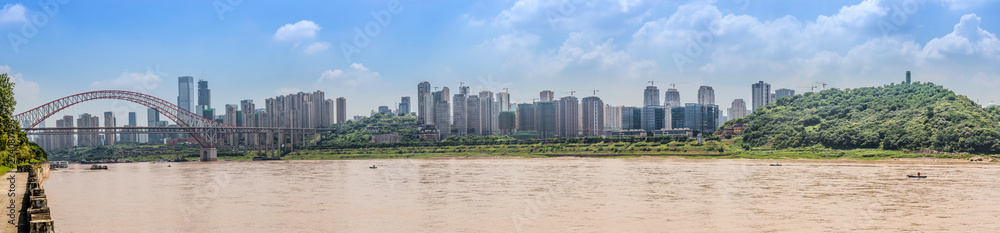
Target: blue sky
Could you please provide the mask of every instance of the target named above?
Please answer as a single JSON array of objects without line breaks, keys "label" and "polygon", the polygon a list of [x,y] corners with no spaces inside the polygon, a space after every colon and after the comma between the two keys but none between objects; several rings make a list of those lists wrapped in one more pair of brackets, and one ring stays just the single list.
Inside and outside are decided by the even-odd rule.
[{"label": "blue sky", "polygon": [[[750,85],[761,80],[772,84],[773,89],[790,88],[802,93],[818,82],[827,82],[829,87],[848,88],[879,85],[902,81],[904,72],[911,69],[915,80],[938,83],[981,102],[1000,101],[1000,43],[995,34],[1000,31],[1000,0],[771,1],[737,0],[701,1],[595,0],[401,1],[258,1],[242,0],[160,1],[89,1],[43,0],[48,6],[36,1],[0,1],[0,31],[5,41],[0,44],[0,71],[12,74],[17,82],[18,113],[67,95],[98,89],[118,89],[145,92],[171,101],[176,99],[178,75],[207,79],[213,92],[213,108],[251,98],[262,107],[265,98],[297,91],[323,90],[328,98],[347,97],[350,115],[364,115],[381,105],[393,106],[401,96],[415,96],[417,83],[428,80],[434,86],[456,88],[463,81],[476,90],[509,90],[516,102],[529,102],[545,89],[559,93],[577,90],[576,96],[589,96],[594,88],[607,104],[631,106],[642,104],[642,89],[653,79],[663,91],[669,83],[677,83],[684,102],[693,102],[699,85],[710,85],[716,90],[716,103],[726,109],[735,98],[750,99]],[[107,112],[107,103],[89,103],[65,110],[62,114]],[[128,111],[137,111],[144,120],[145,108],[133,105],[115,109],[120,117]],[[356,29],[371,35],[366,43],[355,43]],[[388,19],[372,17],[372,13],[392,16]]]}]

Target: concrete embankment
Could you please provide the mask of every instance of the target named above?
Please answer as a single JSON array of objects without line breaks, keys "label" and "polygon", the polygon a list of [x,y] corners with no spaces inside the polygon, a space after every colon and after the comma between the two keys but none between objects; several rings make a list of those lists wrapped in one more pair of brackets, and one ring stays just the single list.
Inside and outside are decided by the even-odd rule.
[{"label": "concrete embankment", "polygon": [[4,177],[8,186],[8,192],[0,200],[6,208],[6,222],[3,228],[3,233],[24,232],[28,232],[33,233],[38,232],[43,233],[54,232],[54,224],[49,214],[49,210],[44,190],[41,184],[42,179],[47,176],[49,171],[47,165],[42,165],[38,167],[30,165],[22,165],[17,167],[17,170],[8,172]]}]

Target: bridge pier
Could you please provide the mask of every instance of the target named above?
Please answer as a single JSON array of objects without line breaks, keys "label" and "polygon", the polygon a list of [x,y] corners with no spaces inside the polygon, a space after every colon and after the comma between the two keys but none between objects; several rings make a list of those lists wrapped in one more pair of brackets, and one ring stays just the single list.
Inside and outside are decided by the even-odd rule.
[{"label": "bridge pier", "polygon": [[204,162],[213,161],[217,161],[217,149],[215,148],[201,148],[200,151],[200,161]]}]

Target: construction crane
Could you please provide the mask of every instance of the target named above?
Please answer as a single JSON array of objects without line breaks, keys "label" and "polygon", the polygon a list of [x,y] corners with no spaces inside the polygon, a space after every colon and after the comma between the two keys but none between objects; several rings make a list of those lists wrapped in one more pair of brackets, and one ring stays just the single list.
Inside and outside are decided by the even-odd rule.
[{"label": "construction crane", "polygon": [[687,84],[690,82],[684,82],[680,83],[672,83],[668,84],[672,87],[670,88],[676,88],[676,85],[679,84]]},{"label": "construction crane", "polygon": [[572,90],[568,92],[561,92],[561,94],[569,93],[571,96],[574,96],[576,91],[574,90]]},{"label": "construction crane", "polygon": [[458,87],[460,87],[464,86],[464,82],[458,81],[460,82],[456,82],[460,84],[460,86]]},{"label": "construction crane", "polygon": [[810,92],[814,92],[816,88],[819,88],[816,86],[810,86],[806,87],[795,87],[798,88],[809,88],[810,90]]},{"label": "construction crane", "polygon": [[539,98],[523,98],[521,99],[517,99],[518,101],[522,101],[531,100],[533,105],[534,104],[538,102]]},{"label": "construction crane", "polygon": [[503,88],[505,93],[508,93],[509,92],[509,88]]},{"label": "construction crane", "polygon": [[814,83],[822,85],[822,87],[825,91],[827,84],[828,83],[823,82],[816,82]]},{"label": "construction crane", "polygon": [[599,91],[600,90],[594,89],[592,90],[586,90],[584,91],[589,91],[593,93],[593,95],[594,95],[596,96]]}]

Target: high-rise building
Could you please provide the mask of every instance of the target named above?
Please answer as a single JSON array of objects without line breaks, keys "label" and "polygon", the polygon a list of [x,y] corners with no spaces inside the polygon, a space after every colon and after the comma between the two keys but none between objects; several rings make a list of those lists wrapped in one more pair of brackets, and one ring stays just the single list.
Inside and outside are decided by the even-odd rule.
[{"label": "high-rise building", "polygon": [[470,90],[468,86],[461,85],[460,87],[459,85],[459,94],[463,94],[467,96],[471,95],[470,94],[469,90]]},{"label": "high-rise building", "polygon": [[515,111],[502,111],[498,113],[498,122],[499,130],[501,135],[510,135],[514,134],[517,125],[516,120],[517,119]]},{"label": "high-rise building", "polygon": [[512,106],[511,105],[510,98],[510,94],[507,92],[501,92],[496,94],[497,96],[498,108],[498,112],[509,111],[511,111]]},{"label": "high-rise building", "polygon": [[[101,144],[100,138],[98,134],[80,134],[77,138],[77,145],[83,147],[87,147],[96,146]],[[95,116],[88,113],[83,113],[77,120],[77,127],[100,127],[100,122],[99,117]],[[100,130],[86,129],[79,129],[78,132],[96,132]]]},{"label": "high-rise building", "polygon": [[434,115],[435,123],[435,127],[439,132],[439,137],[442,141],[451,135],[451,122],[450,101],[447,101],[447,97],[445,96],[442,101],[436,101],[434,108],[435,112]]},{"label": "high-rise building", "polygon": [[668,108],[675,106],[681,106],[680,101],[680,95],[678,90],[674,88],[669,88],[665,93],[665,98],[664,106]]},{"label": "high-rise building", "polygon": [[747,116],[747,111],[746,104],[743,99],[735,99],[732,103],[732,105],[728,112],[729,116],[728,118],[731,119],[735,119],[742,118]]},{"label": "high-rise building", "polygon": [[774,92],[775,97],[775,101],[783,97],[791,97],[795,95],[795,91],[790,89],[784,88],[780,89],[779,89]]},{"label": "high-rise building", "polygon": [[[211,109],[211,92],[208,86],[208,82],[204,80],[199,80],[198,85],[198,105],[195,109],[196,113],[200,113],[207,109]],[[204,117],[210,119],[213,117]]]},{"label": "high-rise building", "polygon": [[596,136],[601,136],[605,127],[605,105],[599,97],[593,96],[582,98],[580,107],[581,111],[581,125],[582,123],[581,132],[584,137]]},{"label": "high-rise building", "polygon": [[756,111],[760,107],[764,106],[771,103],[771,95],[770,84],[759,81],[758,83],[752,84],[752,111]]},{"label": "high-rise building", "polygon": [[558,123],[559,129],[559,137],[577,137],[579,134],[579,118],[580,120],[579,111],[579,102],[577,98],[573,96],[567,96],[560,99],[558,107],[559,107],[558,115],[559,119]]},{"label": "high-rise building", "polygon": [[621,118],[622,106],[612,106],[605,104],[605,125],[604,130],[621,130]]},{"label": "high-rise building", "polygon": [[769,100],[768,104],[770,104],[776,102],[776,98],[777,99],[774,93],[770,93],[769,96]]},{"label": "high-rise building", "polygon": [[621,114],[621,123],[622,121],[621,130],[638,130],[643,129],[642,112],[643,108],[633,107],[623,107]]},{"label": "high-rise building", "polygon": [[644,106],[656,105],[660,105],[659,100],[659,96],[660,94],[659,89],[655,86],[647,86],[645,90],[643,95],[644,97]]},{"label": "high-rise building", "polygon": [[401,101],[399,105],[399,113],[404,114],[409,114],[410,112],[410,97],[408,96],[403,96],[405,97],[401,97]]},{"label": "high-rise building", "polygon": [[536,123],[535,130],[537,134],[540,139],[551,138],[555,137],[558,131],[557,126],[557,110],[555,102],[540,102],[535,104],[535,116],[536,114],[535,123]]},{"label": "high-rise building", "polygon": [[482,135],[483,128],[482,123],[481,106],[482,102],[477,95],[471,95],[467,97],[466,115],[467,119],[466,124],[467,129],[466,135]]},{"label": "high-rise building", "polygon": [[[58,135],[57,142],[54,148],[59,149],[70,148],[74,147],[74,135],[70,134],[65,135]],[[74,117],[70,115],[65,115],[63,118],[56,121],[57,127],[62,128],[74,128]],[[66,132],[73,131],[71,130],[66,130]]]},{"label": "high-rise building", "polygon": [[453,109],[453,130],[456,136],[466,136],[468,132],[468,103],[466,94],[459,93],[454,95],[452,103]]},{"label": "high-rise building", "polygon": [[[125,142],[138,142],[138,135],[133,133],[123,133],[118,136],[120,141]],[[128,112],[128,124],[123,127],[138,127],[137,122],[137,116],[136,112]],[[135,131],[133,130],[127,130],[130,131]]]},{"label": "high-rise building", "polygon": [[499,108],[494,98],[494,94],[489,91],[483,91],[479,93],[480,103],[480,108],[481,130],[480,135],[492,135],[498,133],[498,113]]},{"label": "high-rise building", "polygon": [[553,102],[554,100],[554,92],[550,90],[544,90],[540,92],[540,95],[539,102]]},{"label": "high-rise building", "polygon": [[711,105],[715,104],[715,100],[714,89],[710,86],[701,86],[698,91],[698,104],[705,105]]},{"label": "high-rise building", "polygon": [[388,106],[379,106],[377,112],[381,114],[387,114],[392,112]]},{"label": "high-rise building", "polygon": [[517,111],[517,126],[518,124],[517,130],[522,132],[529,131],[535,131],[535,117],[534,104],[522,103],[524,104],[518,104]]},{"label": "high-rise building", "polygon": [[431,86],[429,82],[424,81],[418,84],[417,100],[418,102],[418,123],[423,124],[427,124],[428,120],[427,115],[429,114],[428,111],[432,106],[427,106],[433,102],[426,99],[431,93]]},{"label": "high-rise building", "polygon": [[[105,112],[104,115],[104,127],[116,127],[116,118],[113,112]],[[115,139],[115,134],[111,133],[105,133],[104,136],[104,141],[103,145],[112,146],[116,140]]]},{"label": "high-rise building", "polygon": [[[246,100],[242,100],[240,105],[241,109],[241,120],[242,126],[247,127],[259,127],[258,122],[256,111],[256,107],[252,100],[248,99]],[[257,145],[258,139],[258,134],[241,134],[241,136],[244,140],[244,145]]]},{"label": "high-rise building", "polygon": [[719,126],[718,120],[719,118],[718,105],[703,105],[690,103],[682,107],[676,107],[671,110],[672,117],[675,128],[680,128],[679,125],[704,135],[712,135]]},{"label": "high-rise building", "polygon": [[189,76],[182,76],[178,78],[178,92],[177,105],[182,109],[189,112],[194,112],[194,85],[195,85],[193,77]]},{"label": "high-rise building", "polygon": [[[225,119],[224,123],[231,125],[238,125],[239,117],[237,113],[239,110],[239,106],[234,104],[228,104],[224,106],[226,110],[225,115]],[[226,138],[230,146],[237,146],[237,141],[238,135],[231,135]]]},{"label": "high-rise building", "polygon": [[653,131],[667,128],[666,127],[666,110],[664,106],[656,105],[650,105],[643,107],[641,121],[642,119],[642,129],[646,131]]},{"label": "high-rise building", "polygon": [[[336,115],[337,113],[336,122],[338,124],[342,124],[346,122],[346,100],[344,97],[340,97],[336,99]],[[269,114],[273,114],[270,111]]]}]

